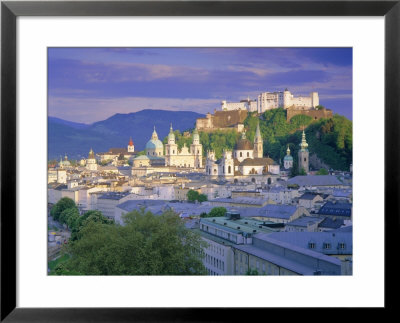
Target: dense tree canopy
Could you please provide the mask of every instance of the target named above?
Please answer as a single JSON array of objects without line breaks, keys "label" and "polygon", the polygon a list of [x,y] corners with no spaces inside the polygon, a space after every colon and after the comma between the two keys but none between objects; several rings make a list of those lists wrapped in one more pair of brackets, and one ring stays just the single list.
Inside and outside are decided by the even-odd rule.
[{"label": "dense tree canopy", "polygon": [[67,197],[63,197],[53,206],[50,212],[51,216],[56,220],[59,220],[62,212],[67,209],[72,208],[76,208],[75,202],[71,199]]},{"label": "dense tree canopy", "polygon": [[334,169],[341,170],[349,170],[349,167],[352,162],[352,122],[343,116],[335,114],[332,118],[315,120],[308,116],[304,115],[297,115],[291,118],[289,122],[286,121],[286,111],[282,108],[265,111],[260,120],[256,114],[249,114],[245,121],[245,125],[248,129],[247,134],[248,139],[253,140],[258,121],[260,124],[260,128],[264,142],[264,154],[280,163],[286,154],[287,147],[288,145],[295,160],[298,152],[303,127],[305,127],[306,139],[309,145],[310,156],[313,152],[325,163]]},{"label": "dense tree canopy", "polygon": [[187,194],[188,201],[195,202],[193,201],[197,201],[202,202],[207,201],[207,196],[205,194],[201,194],[198,192],[194,190],[189,190]]},{"label": "dense tree canopy", "polygon": [[143,210],[130,212],[123,217],[125,225],[105,224],[100,222],[90,221],[81,229],[80,239],[74,241],[67,247],[67,251],[72,257],[62,264],[63,268],[57,274],[106,275],[201,275],[206,274],[202,261],[201,249],[207,246],[198,234],[186,228],[178,215],[171,211],[166,211],[160,216],[155,216],[151,212],[147,212]]},{"label": "dense tree canopy", "polygon": [[224,207],[213,207],[207,215],[207,213],[203,213],[199,216],[202,217],[222,217],[226,215],[227,211],[228,210]]}]

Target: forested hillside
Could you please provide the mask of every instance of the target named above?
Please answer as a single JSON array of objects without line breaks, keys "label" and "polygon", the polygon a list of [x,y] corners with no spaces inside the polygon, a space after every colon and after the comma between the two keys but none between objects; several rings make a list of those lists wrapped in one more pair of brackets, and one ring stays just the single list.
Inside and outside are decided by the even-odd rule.
[{"label": "forested hillside", "polygon": [[[288,145],[296,163],[297,161],[297,154],[301,140],[301,134],[304,126],[310,156],[314,154],[319,158],[321,162],[336,170],[349,170],[349,167],[352,162],[352,122],[346,118],[337,114],[328,119],[313,120],[310,116],[301,115],[293,116],[289,122],[286,121],[286,111],[282,108],[266,111],[260,118],[254,113],[249,115],[245,120],[246,136],[249,140],[253,142],[258,121],[260,124],[260,128],[264,142],[264,155],[267,155],[279,163],[286,154],[287,147]],[[203,153],[205,157],[207,150],[214,150],[216,154],[216,158],[220,158],[224,149],[233,149],[237,141],[241,135],[233,130],[229,131],[200,132],[200,140],[203,146]],[[189,147],[192,141],[192,136],[185,136],[178,130],[174,132],[179,149],[185,144]],[[167,137],[164,137],[164,143],[167,143]],[[192,132],[193,128],[188,131]]]}]

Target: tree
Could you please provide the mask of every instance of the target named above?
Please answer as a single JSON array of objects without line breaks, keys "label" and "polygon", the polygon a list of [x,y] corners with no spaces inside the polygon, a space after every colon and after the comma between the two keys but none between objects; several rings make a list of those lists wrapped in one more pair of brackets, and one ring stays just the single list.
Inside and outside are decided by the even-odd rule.
[{"label": "tree", "polygon": [[71,228],[71,239],[69,240],[74,241],[80,239],[82,235],[81,230],[90,223],[98,223],[108,225],[114,224],[114,220],[110,220],[103,216],[101,212],[96,210],[91,210],[86,212],[75,221],[73,227],[69,227]]},{"label": "tree", "polygon": [[208,215],[210,216],[208,217],[222,217],[226,216],[227,209],[224,207],[215,207],[213,208],[212,208]]},{"label": "tree", "polygon": [[322,168],[315,174],[318,175],[329,175],[328,169],[327,171],[325,168]]},{"label": "tree", "polygon": [[202,202],[207,201],[207,195],[203,194],[201,194],[198,192],[193,190],[189,190],[187,194],[188,201],[195,202],[193,201],[197,201]]},{"label": "tree", "polygon": [[200,235],[186,228],[177,214],[169,210],[158,216],[142,210],[130,212],[123,217],[124,225],[111,225],[90,221],[81,229],[81,238],[73,242],[67,247],[71,258],[63,264],[63,272],[75,272],[85,275],[205,275],[206,271],[202,261],[202,249],[206,247],[206,243],[202,240]]},{"label": "tree", "polygon": [[207,195],[203,194],[199,194],[198,199],[196,199],[200,202],[203,202],[208,200]]},{"label": "tree", "polygon": [[71,199],[67,197],[63,197],[53,206],[50,212],[50,213],[54,220],[59,220],[59,218],[61,214],[64,210],[69,208],[76,207],[76,206],[75,202]]},{"label": "tree", "polygon": [[76,207],[71,207],[62,211],[59,217],[59,222],[64,224],[65,222],[70,229],[76,226],[76,224],[79,218],[80,217],[78,208]]},{"label": "tree", "polygon": [[300,170],[298,175],[302,175],[303,176],[308,174],[306,173],[304,168],[302,166],[301,170]]},{"label": "tree", "polygon": [[188,201],[194,202],[194,201],[198,200],[199,196],[199,192],[195,191],[190,189],[187,194]]},{"label": "tree", "polygon": [[259,275],[258,271],[256,270],[258,269],[253,269],[249,268],[246,273],[246,275]]}]

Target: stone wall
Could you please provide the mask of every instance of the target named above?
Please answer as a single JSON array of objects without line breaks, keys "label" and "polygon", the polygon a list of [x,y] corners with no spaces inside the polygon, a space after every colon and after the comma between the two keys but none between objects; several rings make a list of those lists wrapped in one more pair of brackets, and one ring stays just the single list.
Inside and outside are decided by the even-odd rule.
[{"label": "stone wall", "polygon": [[321,118],[329,118],[333,116],[332,110],[322,108],[317,110],[315,109],[308,109],[302,110],[300,109],[291,108],[287,109],[287,121],[289,121],[293,116],[298,115],[307,115],[311,117],[315,120],[317,120]]},{"label": "stone wall", "polygon": [[214,115],[207,114],[206,118],[201,118],[197,119],[196,124],[198,130],[212,129],[214,130],[218,129],[231,127],[239,123],[243,123],[246,118],[248,114],[248,110],[234,110],[230,111],[215,111]]}]

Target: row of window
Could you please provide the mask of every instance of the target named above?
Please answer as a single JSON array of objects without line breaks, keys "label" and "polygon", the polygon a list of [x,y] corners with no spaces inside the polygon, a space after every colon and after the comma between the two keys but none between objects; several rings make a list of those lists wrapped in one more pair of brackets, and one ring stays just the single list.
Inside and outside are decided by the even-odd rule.
[{"label": "row of window", "polygon": [[[258,274],[267,275],[265,274],[271,275],[275,275],[284,274],[284,273],[283,269],[279,270],[279,267],[276,266],[270,263],[257,260],[253,259],[255,258],[250,258],[250,268],[257,270]],[[249,258],[247,254],[238,253],[237,252],[235,256],[236,264],[236,272],[242,275],[246,274],[246,273],[248,266],[248,260]]]},{"label": "row of window", "polygon": [[211,256],[207,254],[206,253],[205,260],[206,264],[208,264],[223,271],[224,271],[224,261],[220,260],[217,258]]},{"label": "row of window", "polygon": [[[338,242],[337,248],[342,250],[346,249],[346,244],[342,242],[340,242],[339,244]],[[331,243],[323,243],[323,249],[327,250],[332,248]],[[316,247],[316,243],[312,242],[309,242],[308,245],[309,249],[315,249]]]},{"label": "row of window", "polygon": [[[209,244],[208,248],[211,252],[219,254],[223,256],[224,256],[224,249],[215,245],[211,244]],[[219,229],[218,231],[220,231]]]}]

